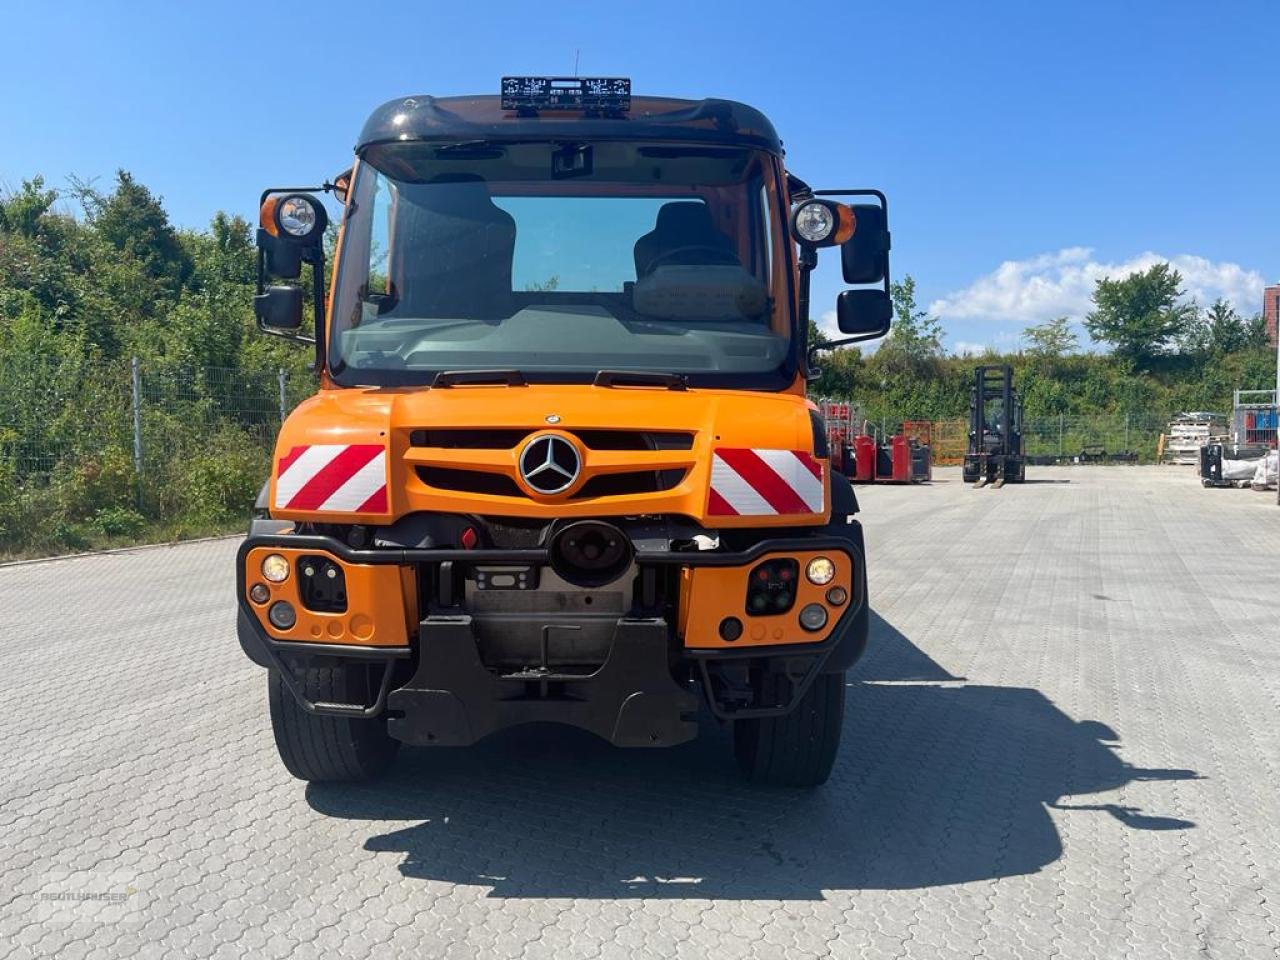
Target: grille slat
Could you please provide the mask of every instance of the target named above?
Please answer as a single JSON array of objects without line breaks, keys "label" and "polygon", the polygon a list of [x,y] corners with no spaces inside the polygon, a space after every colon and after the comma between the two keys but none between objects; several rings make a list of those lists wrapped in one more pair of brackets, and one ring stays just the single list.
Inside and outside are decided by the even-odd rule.
[{"label": "grille slat", "polygon": [[[527,438],[544,431],[518,428],[422,428],[410,432],[410,446],[446,449],[477,449],[508,450],[514,448]],[[677,431],[603,429],[580,429],[563,431],[574,436],[588,449],[617,451],[622,450],[687,450],[693,448],[694,436],[693,432]]]}]

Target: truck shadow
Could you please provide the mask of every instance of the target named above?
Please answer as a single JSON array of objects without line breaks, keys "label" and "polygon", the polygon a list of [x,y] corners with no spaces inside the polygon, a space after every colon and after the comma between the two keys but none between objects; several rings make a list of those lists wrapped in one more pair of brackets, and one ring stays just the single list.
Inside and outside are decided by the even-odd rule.
[{"label": "truck shadow", "polygon": [[468,750],[404,750],[391,776],[368,786],[308,786],[307,801],[321,814],[362,822],[369,830],[365,850],[401,854],[403,876],[490,887],[494,897],[818,899],[824,890],[918,888],[1036,872],[1062,855],[1063,848],[1047,808],[1093,811],[1138,830],[1189,829],[1195,824],[1109,803],[1062,802],[1064,798],[1109,791],[1137,781],[1195,779],[1192,770],[1133,768],[1117,756],[1118,736],[1102,723],[1072,720],[1035,689],[967,685],[949,674],[892,626],[873,614],[871,650],[851,676],[843,748],[830,784],[812,793],[754,787],[741,781],[733,762],[730,737],[707,717],[698,741],[669,751],[623,751],[567,728],[518,727]]}]

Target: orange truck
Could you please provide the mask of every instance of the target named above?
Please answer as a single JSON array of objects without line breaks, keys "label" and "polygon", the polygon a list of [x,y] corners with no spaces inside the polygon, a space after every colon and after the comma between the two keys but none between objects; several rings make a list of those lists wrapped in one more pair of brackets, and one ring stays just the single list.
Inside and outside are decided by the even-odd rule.
[{"label": "orange truck", "polygon": [[[852,487],[831,465],[824,422],[805,391],[816,370],[808,319],[810,279],[821,247],[838,248],[846,287],[836,302],[841,344],[885,335],[889,327],[887,202],[878,190],[815,191],[786,170],[776,129],[759,111],[735,101],[632,97],[629,79],[504,77],[499,96],[400,97],[373,111],[360,134],[353,167],[322,187],[270,189],[262,197],[256,315],[261,330],[314,346],[319,390],[290,414],[278,436],[271,475],[237,559],[238,637],[247,656],[268,670],[270,715],[283,765],[305,781],[363,780],[385,770],[400,744],[462,747],[512,725],[545,721],[584,728],[620,747],[672,746],[696,736],[700,712],[732,726],[736,760],[753,781],[809,787],[827,780],[841,736],[846,672],[867,646],[867,565]],[[326,191],[340,206],[331,284],[326,290]]]}]

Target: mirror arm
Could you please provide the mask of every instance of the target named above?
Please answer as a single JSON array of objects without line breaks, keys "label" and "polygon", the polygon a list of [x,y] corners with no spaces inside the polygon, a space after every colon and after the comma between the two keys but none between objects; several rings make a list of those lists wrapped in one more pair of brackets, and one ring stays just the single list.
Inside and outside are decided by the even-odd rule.
[{"label": "mirror arm", "polygon": [[325,254],[322,242],[309,252],[309,258],[313,267],[312,285],[313,289],[314,337],[306,338],[315,345],[314,371],[318,373],[323,370],[325,363],[325,303],[324,276]]},{"label": "mirror arm", "polygon": [[304,334],[300,334],[265,326],[261,322],[257,322],[257,326],[260,331],[267,335],[280,338],[296,344],[308,345],[308,346],[316,344],[315,338]]},{"label": "mirror arm", "polygon": [[828,341],[814,347],[812,352],[825,351],[830,350],[874,339],[884,337],[885,333],[869,333],[848,337],[842,338],[838,340]]},{"label": "mirror arm", "polygon": [[808,342],[809,333],[810,309],[811,274],[818,262],[817,249],[799,245],[798,265],[799,269],[799,288],[797,293],[801,343],[800,354],[804,361],[801,373],[807,381],[811,382],[817,379],[821,372],[815,366],[816,347]]},{"label": "mirror arm", "polygon": [[886,222],[888,218],[888,209],[887,198],[883,192],[877,189],[859,188],[853,189],[818,190],[812,191],[812,196],[867,196],[876,198],[880,203],[884,211]]}]

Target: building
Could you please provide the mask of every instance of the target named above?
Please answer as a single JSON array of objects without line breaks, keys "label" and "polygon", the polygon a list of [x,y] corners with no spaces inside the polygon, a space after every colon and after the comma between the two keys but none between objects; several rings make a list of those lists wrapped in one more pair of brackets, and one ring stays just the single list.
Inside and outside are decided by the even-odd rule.
[{"label": "building", "polygon": [[1264,287],[1264,303],[1263,312],[1269,339],[1269,343],[1273,346],[1280,346],[1280,334],[1278,334],[1278,323],[1280,323],[1280,284]]}]

